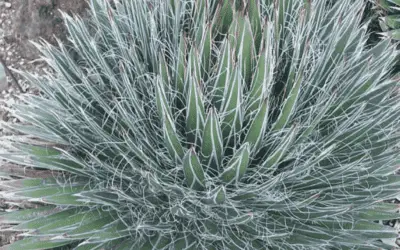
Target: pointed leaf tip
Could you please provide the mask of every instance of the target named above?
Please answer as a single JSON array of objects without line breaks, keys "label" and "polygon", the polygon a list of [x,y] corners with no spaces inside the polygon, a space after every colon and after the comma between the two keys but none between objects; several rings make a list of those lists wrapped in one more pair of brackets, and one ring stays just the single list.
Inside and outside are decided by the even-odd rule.
[{"label": "pointed leaf tip", "polygon": [[200,191],[204,189],[205,183],[205,176],[204,172],[194,148],[193,147],[189,150],[188,150],[183,160],[183,169],[188,187],[189,187],[195,190]]},{"label": "pointed leaf tip", "polygon": [[220,176],[221,179],[226,183],[230,184],[239,182],[240,180],[244,175],[246,173],[250,157],[250,149],[249,143],[246,143],[242,145],[242,146],[234,155],[228,164],[228,166],[225,170]]}]

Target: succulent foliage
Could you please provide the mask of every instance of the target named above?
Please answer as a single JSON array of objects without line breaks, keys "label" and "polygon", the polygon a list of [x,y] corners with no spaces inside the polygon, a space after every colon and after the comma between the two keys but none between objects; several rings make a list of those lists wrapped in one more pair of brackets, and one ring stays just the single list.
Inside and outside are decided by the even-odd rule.
[{"label": "succulent foliage", "polygon": [[389,37],[397,41],[400,40],[400,0],[374,0],[375,10],[379,17],[379,22],[382,32],[382,36]]},{"label": "succulent foliage", "polygon": [[261,0],[238,1],[224,0],[146,0],[124,1],[92,0],[89,21],[65,16],[71,46],[60,43],[56,48],[43,42],[40,49],[55,72],[44,79],[25,74],[27,78],[41,90],[42,95],[28,97],[25,103],[17,106],[17,116],[28,124],[15,126],[19,131],[48,142],[48,147],[16,143],[17,153],[2,154],[3,158],[34,167],[54,170],[54,177],[45,179],[24,179],[2,183],[9,197],[48,204],[40,208],[0,214],[0,220],[24,231],[25,238],[3,249],[48,249],[74,244],[76,249],[207,249],[390,249],[397,235],[394,229],[375,223],[380,220],[399,218],[396,205],[380,202],[397,196],[400,189],[400,176],[394,175],[399,162],[399,123],[400,105],[394,91],[399,82],[389,76],[398,51],[387,39],[370,48],[366,48],[367,28],[362,21],[364,0],[318,1],[288,0],[283,1]]}]

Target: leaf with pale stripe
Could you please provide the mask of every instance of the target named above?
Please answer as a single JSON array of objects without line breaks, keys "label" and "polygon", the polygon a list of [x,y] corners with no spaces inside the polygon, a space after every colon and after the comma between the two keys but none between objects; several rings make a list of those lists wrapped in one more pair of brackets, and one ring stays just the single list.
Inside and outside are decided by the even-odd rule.
[{"label": "leaf with pale stripe", "polygon": [[216,204],[214,205],[222,204],[225,202],[226,198],[226,191],[224,186],[220,186],[210,191],[210,193],[206,196],[208,197],[204,199],[203,202],[207,204]]},{"label": "leaf with pale stripe", "polygon": [[200,84],[195,77],[190,77],[188,83],[188,92],[186,120],[186,130],[188,142],[193,144],[199,146],[201,142],[201,135],[203,131],[204,126],[205,114],[203,103],[202,90],[201,92]]},{"label": "leaf with pale stripe", "polygon": [[250,155],[249,143],[244,143],[240,149],[236,151],[236,152],[228,164],[226,168],[220,176],[221,180],[228,184],[237,183],[240,181],[240,180],[244,175],[246,173],[249,161]]},{"label": "leaf with pale stripe", "polygon": [[184,154],[183,148],[181,144],[181,140],[180,140],[175,127],[174,123],[168,115],[166,115],[164,119],[163,129],[164,133],[164,140],[169,153],[174,158],[172,159],[177,159],[179,160],[183,158]]},{"label": "leaf with pale stripe", "polygon": [[232,55],[230,43],[226,39],[222,46],[222,48],[219,62],[218,63],[218,69],[215,81],[213,88],[208,87],[208,92],[212,93],[212,101],[218,111],[222,110],[222,104],[226,87],[229,85],[230,76],[233,69],[232,62]]},{"label": "leaf with pale stripe", "polygon": [[195,190],[203,190],[205,186],[205,176],[204,171],[196,154],[193,147],[192,149],[188,150],[183,159],[183,169],[187,186]]},{"label": "leaf with pale stripe", "polygon": [[268,122],[268,116],[269,102],[266,98],[261,105],[261,106],[252,122],[248,131],[247,132],[244,142],[248,142],[250,146],[251,152],[255,152],[258,148],[260,141],[262,140],[267,128]]},{"label": "leaf with pale stripe", "polygon": [[224,94],[223,103],[223,115],[221,127],[224,140],[224,142],[229,142],[231,138],[238,134],[241,128],[243,120],[242,92],[243,84],[244,84],[243,79],[239,70],[235,70],[230,76],[230,82]]},{"label": "leaf with pale stripe", "polygon": [[222,160],[223,150],[223,144],[221,128],[219,123],[217,114],[214,108],[210,108],[206,121],[203,134],[201,151],[202,161],[203,164],[208,167],[208,171],[210,171],[210,174],[215,174],[219,172],[219,168]]}]

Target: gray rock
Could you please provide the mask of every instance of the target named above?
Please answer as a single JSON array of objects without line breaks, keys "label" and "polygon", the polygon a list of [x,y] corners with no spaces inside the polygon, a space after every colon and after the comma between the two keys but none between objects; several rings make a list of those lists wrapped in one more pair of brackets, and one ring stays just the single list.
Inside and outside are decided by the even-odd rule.
[{"label": "gray rock", "polygon": [[59,1],[43,0],[30,0],[28,1],[16,1],[14,8],[17,10],[12,19],[12,26],[13,36],[20,38],[19,41],[19,47],[21,54],[23,54],[25,58],[32,60],[37,59],[38,55],[37,49],[32,45],[30,41],[38,41],[41,37],[51,43],[56,43],[55,37],[62,39],[65,39],[66,31],[61,19],[61,15],[58,10],[80,14],[84,12],[87,5],[86,1],[78,0]]}]

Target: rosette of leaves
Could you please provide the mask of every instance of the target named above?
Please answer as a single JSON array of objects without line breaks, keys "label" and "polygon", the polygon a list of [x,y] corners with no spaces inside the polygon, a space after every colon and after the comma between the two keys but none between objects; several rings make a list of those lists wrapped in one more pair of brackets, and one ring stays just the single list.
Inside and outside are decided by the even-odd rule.
[{"label": "rosette of leaves", "polygon": [[26,124],[14,127],[19,131],[46,142],[47,146],[26,144],[15,139],[13,152],[1,156],[16,163],[54,171],[54,178],[13,180],[1,183],[8,198],[46,204],[40,208],[0,214],[1,222],[13,225],[10,229],[23,231],[25,238],[3,249],[50,249],[68,245],[78,249],[334,249],[391,249],[397,235],[393,228],[380,225],[375,221],[398,218],[397,205],[381,202],[397,196],[400,189],[400,177],[395,174],[399,159],[399,100],[393,93],[399,82],[389,76],[398,51],[387,39],[370,48],[364,47],[368,37],[366,25],[360,25],[365,1],[343,0],[326,5],[325,1],[288,0],[284,1],[185,1],[143,0],[115,2],[113,6],[106,0],[91,1],[91,14],[88,21],[65,16],[71,46],[42,44],[40,48],[55,73],[42,78],[24,74],[41,92],[41,96],[31,96],[17,107],[16,116]]}]

